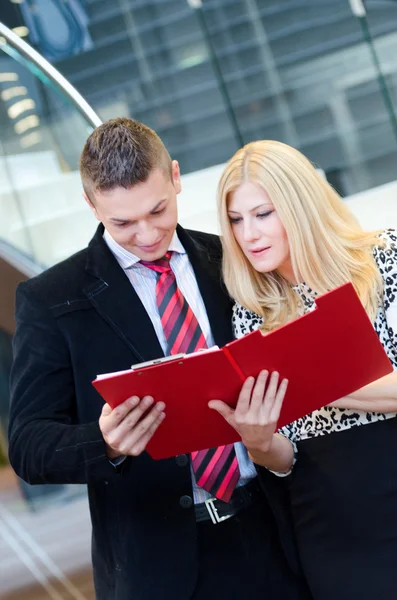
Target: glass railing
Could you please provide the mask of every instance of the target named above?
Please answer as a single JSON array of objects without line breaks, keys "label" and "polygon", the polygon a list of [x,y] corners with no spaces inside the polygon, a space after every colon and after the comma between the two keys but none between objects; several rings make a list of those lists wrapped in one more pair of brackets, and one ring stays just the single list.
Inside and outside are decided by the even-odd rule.
[{"label": "glass railing", "polygon": [[90,233],[95,227],[94,219],[80,196],[82,191],[78,171],[78,160],[85,140],[94,127],[100,124],[101,120],[70,83],[46,60],[13,32],[0,23],[0,241],[18,250],[21,257],[25,256],[41,267],[49,266],[85,245]]},{"label": "glass railing", "polygon": [[55,499],[63,500],[85,494],[85,486],[31,486],[15,478],[8,466],[7,453],[7,429],[9,405],[9,375],[12,355],[11,342],[14,327],[13,300],[16,285],[21,279],[32,276],[84,246],[95,228],[96,222],[81,196],[82,192],[78,168],[79,157],[84,143],[90,132],[101,123],[100,119],[70,83],[38,53],[0,22],[0,305],[0,491],[4,489],[4,481],[14,482],[7,492],[18,503],[22,499],[33,509]]}]

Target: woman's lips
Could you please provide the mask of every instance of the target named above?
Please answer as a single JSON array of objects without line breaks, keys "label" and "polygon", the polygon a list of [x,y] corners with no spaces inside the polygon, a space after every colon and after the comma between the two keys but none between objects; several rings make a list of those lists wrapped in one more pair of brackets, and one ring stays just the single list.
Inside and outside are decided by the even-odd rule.
[{"label": "woman's lips", "polygon": [[267,252],[270,248],[271,247],[264,247],[262,248],[249,250],[249,251],[252,255],[257,257],[260,256],[261,256]]}]

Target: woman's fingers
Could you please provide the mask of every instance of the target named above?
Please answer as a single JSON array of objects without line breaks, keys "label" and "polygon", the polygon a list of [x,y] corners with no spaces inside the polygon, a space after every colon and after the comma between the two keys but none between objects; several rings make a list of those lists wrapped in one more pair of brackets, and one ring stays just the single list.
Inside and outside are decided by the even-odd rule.
[{"label": "woman's fingers", "polygon": [[268,421],[270,420],[270,415],[272,411],[276,396],[278,387],[279,377],[279,373],[275,371],[271,373],[265,394],[263,399],[262,408],[262,417]]},{"label": "woman's fingers", "polygon": [[221,400],[213,400],[209,402],[209,407],[219,412],[232,427],[238,432],[247,448],[265,451],[269,448],[275,432],[280,412],[287,388],[288,382],[285,378],[280,382],[279,374],[275,371],[270,375],[268,371],[262,371],[256,379],[249,377],[242,386],[235,411]]},{"label": "woman's fingers", "polygon": [[277,392],[276,396],[270,415],[271,420],[274,422],[278,422],[283,402],[287,391],[288,385],[288,380],[284,378],[280,383]]},{"label": "woman's fingers", "polygon": [[248,377],[244,383],[241,389],[236,407],[236,414],[239,415],[245,414],[248,412],[250,405],[252,391],[254,387],[255,383],[255,377]]},{"label": "woman's fingers", "polygon": [[267,370],[261,371],[256,379],[249,377],[242,387],[236,408],[235,415],[237,422],[246,420],[250,422],[254,421],[269,422],[273,414],[275,404],[276,406],[275,413],[279,412],[285,395],[288,382],[285,379],[279,386],[279,373],[275,371],[270,374]]},{"label": "woman's fingers", "polygon": [[259,374],[256,380],[255,386],[253,388],[251,397],[250,408],[250,413],[255,414],[259,413],[265,398],[265,391],[268,379],[269,374],[267,370],[262,370]]},{"label": "woman's fingers", "polygon": [[217,411],[220,415],[224,417],[226,421],[230,423],[235,412],[232,408],[222,401],[218,400],[211,400],[208,404],[209,408]]}]

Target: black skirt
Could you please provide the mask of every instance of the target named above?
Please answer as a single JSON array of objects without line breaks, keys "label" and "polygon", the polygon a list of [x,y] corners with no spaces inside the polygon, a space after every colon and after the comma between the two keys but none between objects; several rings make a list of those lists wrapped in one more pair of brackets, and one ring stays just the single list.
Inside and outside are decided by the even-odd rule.
[{"label": "black skirt", "polygon": [[347,430],[298,442],[298,459],[288,483],[298,550],[304,573],[315,600],[380,600],[397,598],[397,417],[356,427]]}]

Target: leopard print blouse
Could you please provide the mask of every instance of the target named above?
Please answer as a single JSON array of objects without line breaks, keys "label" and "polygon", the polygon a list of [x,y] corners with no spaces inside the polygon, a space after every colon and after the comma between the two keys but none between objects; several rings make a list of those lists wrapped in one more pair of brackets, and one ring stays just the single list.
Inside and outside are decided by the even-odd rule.
[{"label": "leopard print blouse", "polygon": [[[397,230],[387,229],[379,236],[384,242],[384,246],[375,246],[372,252],[384,282],[383,298],[380,299],[378,312],[374,324],[375,330],[394,368],[397,369]],[[346,409],[341,409],[325,406],[280,429],[279,432],[291,441],[296,451],[296,442],[309,438],[344,430],[354,426],[360,426],[376,421],[396,417],[397,413],[388,413],[368,412]],[[234,307],[232,320],[235,337],[239,338],[259,328],[262,322],[262,318],[256,314],[236,303]],[[315,308],[316,293],[303,283],[292,287],[300,297],[304,308],[304,314]]]}]

